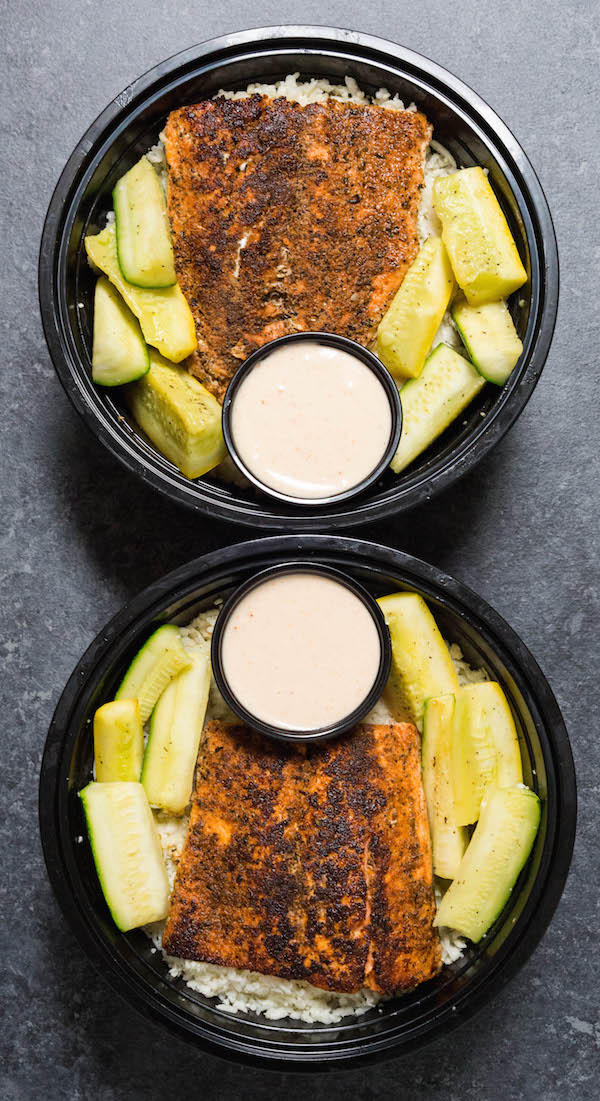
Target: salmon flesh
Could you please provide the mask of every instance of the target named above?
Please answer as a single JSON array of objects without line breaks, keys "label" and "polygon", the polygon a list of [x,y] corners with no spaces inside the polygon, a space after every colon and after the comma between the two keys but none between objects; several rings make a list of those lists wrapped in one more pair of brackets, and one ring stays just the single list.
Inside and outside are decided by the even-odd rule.
[{"label": "salmon flesh", "polygon": [[276,337],[299,331],[328,331],[348,336],[367,346],[373,341],[379,323],[418,251],[417,216],[423,179],[423,158],[432,133],[427,118],[417,112],[329,100],[309,105],[255,94],[235,101],[221,97],[171,112],[165,131],[168,184],[168,210],[172,231],[178,280],[195,318],[199,350],[188,359],[189,368],[221,402],[232,375],[251,352]]},{"label": "salmon flesh", "polygon": [[163,946],[169,955],[293,979],[301,979],[331,992],[355,992],[366,987],[385,995],[408,989],[434,976],[441,967],[440,942],[433,925],[435,911],[429,829],[420,771],[420,738],[412,724],[361,726],[342,739],[300,749],[270,741],[244,727],[212,722],[207,725],[197,765],[189,829],[177,872]]}]

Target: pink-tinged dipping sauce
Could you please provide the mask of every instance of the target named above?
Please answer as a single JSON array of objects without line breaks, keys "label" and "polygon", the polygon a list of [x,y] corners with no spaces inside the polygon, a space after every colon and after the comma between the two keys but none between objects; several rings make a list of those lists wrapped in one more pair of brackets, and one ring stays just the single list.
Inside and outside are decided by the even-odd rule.
[{"label": "pink-tinged dipping sauce", "polygon": [[342,349],[312,341],[291,341],[269,353],[252,368],[237,389],[231,407],[231,434],[236,451],[248,470],[264,485],[295,499],[325,499],[342,493],[358,485],[376,469],[389,445],[393,422],[390,402],[383,384],[374,372],[357,357]]},{"label": "pink-tinged dipping sauce", "polygon": [[373,617],[360,598],[342,584],[328,577],[299,572],[267,579],[244,596],[234,608],[226,623],[221,642],[221,666],[231,692],[243,707],[259,720],[289,731],[309,731],[326,727],[352,714],[366,699],[378,676],[381,660],[381,641]]}]

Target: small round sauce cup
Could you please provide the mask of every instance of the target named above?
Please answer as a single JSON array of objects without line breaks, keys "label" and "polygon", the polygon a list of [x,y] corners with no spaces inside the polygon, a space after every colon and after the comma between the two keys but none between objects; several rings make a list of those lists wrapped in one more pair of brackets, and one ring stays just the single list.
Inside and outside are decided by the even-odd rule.
[{"label": "small round sauce cup", "polygon": [[[398,388],[388,370],[373,353],[347,337],[324,332],[304,332],[287,335],[270,342],[253,352],[238,370],[230,382],[224,400],[222,412],[222,425],[224,438],[229,454],[238,468],[257,490],[284,503],[303,507],[323,507],[347,501],[369,489],[387,469],[398,446],[402,427],[402,411]],[[314,344],[342,352],[370,370],[380,383],[389,405],[390,417],[389,436],[380,453],[380,457],[370,471],[355,483],[340,491],[321,496],[307,495],[294,496],[266,483],[242,455],[236,444],[234,425],[234,408],[242,386],[254,369],[265,362],[271,354],[288,346]]]},{"label": "small round sauce cup", "polygon": [[[338,570],[309,561],[299,561],[272,567],[255,575],[234,591],[224,605],[217,619],[211,640],[211,657],[213,673],[218,687],[227,705],[240,720],[254,730],[271,738],[294,743],[313,742],[333,738],[352,728],[364,718],[379,700],[389,675],[391,664],[391,641],[384,617],[376,601],[361,584]],[[233,618],[243,601],[257,589],[276,579],[304,576],[337,582],[362,605],[359,612],[368,611],[378,643],[379,657],[374,667],[373,681],[366,687],[365,693],[358,703],[354,703],[351,710],[335,719],[330,719],[321,725],[304,728],[268,721],[255,715],[235,693],[227,673],[227,663],[224,659],[228,629],[234,630]],[[372,641],[371,627],[369,623],[369,634]]]}]

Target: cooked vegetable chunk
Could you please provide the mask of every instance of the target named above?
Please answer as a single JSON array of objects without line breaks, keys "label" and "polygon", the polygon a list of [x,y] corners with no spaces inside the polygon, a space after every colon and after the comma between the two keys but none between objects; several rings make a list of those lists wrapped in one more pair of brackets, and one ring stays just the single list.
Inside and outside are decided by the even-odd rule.
[{"label": "cooked vegetable chunk", "polygon": [[134,286],[149,288],[162,288],[174,285],[176,280],[171,234],[167,216],[165,195],[157,173],[144,155],[137,164],[119,180],[113,191],[113,198],[116,221],[116,236],[119,265],[125,279]]},{"label": "cooked vegetable chunk", "polygon": [[137,699],[122,698],[105,704],[95,712],[93,727],[96,780],[100,782],[123,781],[139,781],[144,751],[143,727]]},{"label": "cooked vegetable chunk", "polygon": [[191,666],[175,678],[162,694],[152,714],[149,736],[143,762],[142,781],[150,804],[173,814],[182,814],[191,799],[194,773],[207,705],[211,674],[210,656],[208,648],[188,652],[192,662]]},{"label": "cooked vegetable chunk", "polygon": [[137,422],[157,448],[188,478],[197,478],[221,462],[227,456],[222,430],[222,415],[219,403],[200,382],[183,368],[167,362],[151,350],[149,373],[128,389],[126,400]]},{"label": "cooked vegetable chunk", "polygon": [[519,785],[505,788],[489,789],[483,804],[480,819],[458,870],[457,876],[442,899],[434,924],[438,926],[447,926],[460,932],[475,942],[479,942],[502,911],[529,856],[538,830],[540,818],[540,801],[535,793]]},{"label": "cooked vegetable chunk", "polygon": [[419,378],[410,380],[400,391],[403,418],[400,442],[391,464],[392,471],[400,473],[441,434],[484,387],[484,380],[472,364],[447,345],[441,344],[429,355]]},{"label": "cooked vegetable chunk", "polygon": [[454,696],[446,695],[429,699],[425,703],[423,729],[422,752],[423,784],[426,797],[432,842],[433,869],[435,874],[444,879],[454,879],[469,840],[468,831],[457,824],[455,815],[451,763],[452,722],[455,704]]},{"label": "cooked vegetable chunk", "polygon": [[425,242],[415,260],[409,268],[399,289],[378,328],[376,350],[378,356],[393,375],[398,378],[417,377],[421,373],[427,354],[447,308],[455,284],[449,260],[441,238],[430,237]]},{"label": "cooked vegetable chunk", "polygon": [[470,824],[478,820],[482,800],[488,787],[495,785],[503,787],[522,782],[522,763],[516,728],[507,700],[499,684],[492,682],[483,682],[462,687],[456,698],[452,742],[452,771],[456,822],[461,825]]},{"label": "cooked vegetable chunk", "polygon": [[477,370],[486,380],[499,385],[504,385],[518,361],[523,349],[523,345],[517,333],[510,313],[504,301],[493,302],[482,306],[470,306],[461,295],[452,305],[452,315],[470,357]]},{"label": "cooked vegetable chunk", "polygon": [[92,782],[80,793],[97,872],[106,901],[116,925],[123,932],[165,918],[169,908],[169,884],[158,834],[144,790],[140,783],[126,782],[96,783]]},{"label": "cooked vegetable chunk", "polygon": [[85,237],[85,247],[90,260],[106,275],[122,296],[127,305],[139,320],[145,340],[169,360],[179,362],[194,351],[197,345],[194,321],[187,303],[178,285],[162,289],[149,289],[137,287],[127,281],[122,274],[117,255],[115,225],[108,225],[99,235]]},{"label": "cooked vegetable chunk", "polygon": [[476,306],[506,298],[526,282],[527,276],[506,220],[486,175],[481,167],[473,167],[436,179],[433,188],[433,205],[442,223],[442,237],[450,259],[456,280],[464,292],[470,305]]},{"label": "cooked vegetable chunk", "polygon": [[140,650],[132,662],[116,694],[116,699],[137,699],[139,706],[142,722],[146,722],[160,696],[174,676],[191,666],[191,661],[184,648],[178,628],[173,625],[164,625],[156,630]]},{"label": "cooked vegetable chunk", "polygon": [[458,678],[447,647],[442,637],[432,614],[424,600],[418,593],[402,592],[380,598],[378,602],[386,620],[390,633],[392,645],[392,668],[384,694],[394,718],[409,717],[414,723],[421,723],[425,700],[434,696],[452,694],[458,691]]},{"label": "cooked vegetable chunk", "polygon": [[148,349],[137,320],[107,278],[101,276],[96,283],[94,302],[92,377],[96,384],[109,387],[120,385],[138,379],[149,370]]}]

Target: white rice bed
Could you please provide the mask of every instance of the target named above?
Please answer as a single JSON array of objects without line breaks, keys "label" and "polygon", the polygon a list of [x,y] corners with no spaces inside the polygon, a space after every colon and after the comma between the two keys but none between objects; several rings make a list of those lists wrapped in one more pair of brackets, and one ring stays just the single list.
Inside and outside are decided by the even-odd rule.
[{"label": "white rice bed", "polygon": [[[156,950],[162,952],[171,977],[180,978],[193,990],[207,997],[219,999],[217,1008],[228,1013],[254,1012],[272,1021],[290,1017],[308,1023],[335,1024],[345,1017],[362,1015],[386,999],[367,988],[355,994],[332,993],[315,987],[304,981],[289,980],[221,966],[171,957],[162,950],[162,936],[165,922],[147,928]],[[171,886],[174,882],[177,865],[185,840],[189,818],[169,816],[156,812],[155,816]],[[215,606],[197,617],[180,631],[186,648],[208,648],[219,608]],[[467,944],[462,936],[453,930],[443,928],[439,930],[443,964],[452,963],[462,955]],[[484,669],[473,670],[465,660],[458,644],[450,644],[449,649],[461,685],[488,679]],[[213,680],[211,684],[207,718],[233,719]],[[381,699],[367,718],[365,722],[382,723],[391,721],[391,715]],[[436,897],[438,903],[442,895],[441,883],[435,883]]]}]

